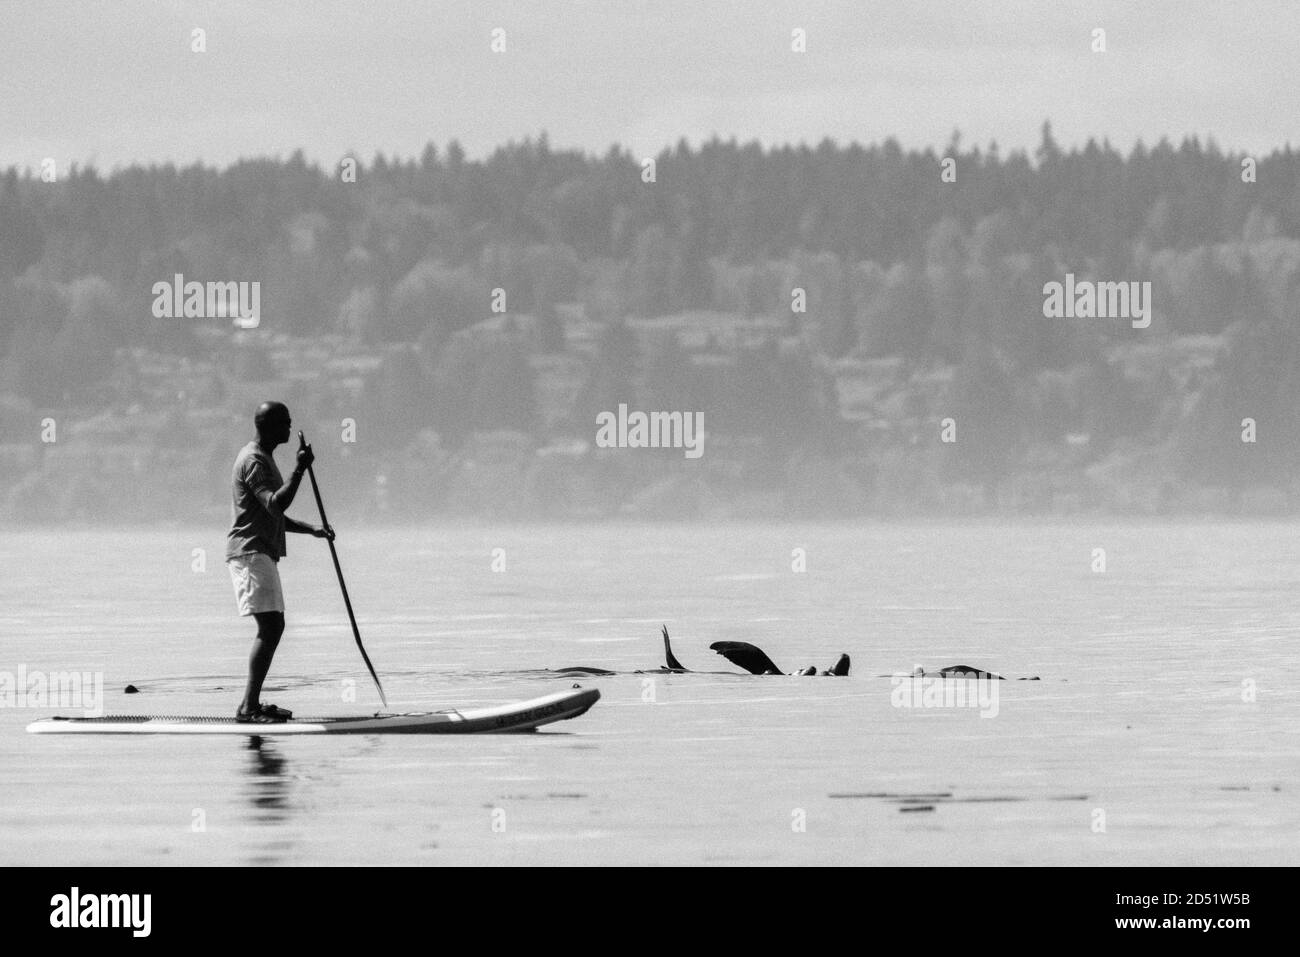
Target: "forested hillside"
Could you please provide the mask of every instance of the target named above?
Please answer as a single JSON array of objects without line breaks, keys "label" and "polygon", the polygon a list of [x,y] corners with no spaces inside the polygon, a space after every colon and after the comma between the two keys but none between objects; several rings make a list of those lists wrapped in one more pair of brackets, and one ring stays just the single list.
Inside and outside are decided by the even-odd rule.
[{"label": "forested hillside", "polygon": [[[601,157],[551,149],[543,136],[471,162],[454,142],[413,157],[341,157],[337,166],[258,158],[224,168],[159,166],[61,172],[49,183],[34,171],[8,170],[0,180],[0,512],[10,520],[63,520],[108,515],[178,519],[224,514],[230,463],[262,398],[285,398],[341,490],[340,510],[403,514],[595,518],[1131,511],[1247,513],[1293,509],[1300,491],[1300,156],[1288,149],[1246,158],[1194,140],[1117,150],[1103,143],[1062,151],[1046,126],[1033,156],[950,143],[943,151],[904,151],[896,143],[771,148],[718,140],[638,158],[616,147]],[[691,411],[703,416],[705,454],[690,460],[678,450],[596,448],[596,415],[625,403],[633,409]],[[1044,285],[1065,277],[1152,284],[1153,320],[1147,329],[1117,318],[1043,318]],[[261,283],[257,328],[240,328],[226,318],[157,318],[155,284],[185,281]]]}]

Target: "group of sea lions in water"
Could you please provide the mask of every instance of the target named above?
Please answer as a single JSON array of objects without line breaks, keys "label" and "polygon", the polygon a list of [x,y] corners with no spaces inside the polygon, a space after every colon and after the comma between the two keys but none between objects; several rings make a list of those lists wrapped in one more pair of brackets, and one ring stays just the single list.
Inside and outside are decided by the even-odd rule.
[{"label": "group of sea lions in water", "polygon": [[[849,674],[850,660],[848,654],[842,654],[832,667],[820,672],[813,666],[788,673],[783,671],[757,646],[741,641],[718,641],[710,645],[711,649],[752,675],[845,676]],[[734,672],[694,672],[682,665],[673,653],[667,628],[661,627],[666,664],[658,668],[633,672],[638,674],[655,673],[691,673],[730,674]],[[556,673],[565,674],[610,675],[618,673],[605,669],[583,666],[573,666],[552,670]]]},{"label": "group of sea lions in water", "polygon": [[[709,648],[752,675],[837,676],[849,676],[850,656],[842,653],[832,667],[820,671],[813,666],[787,673],[778,667],[764,651],[751,643],[740,641],[716,641]],[[918,667],[913,673],[913,677],[967,678],[1006,680],[1003,676],[965,665],[956,665],[928,672]],[[663,625],[662,632],[666,664],[656,669],[635,673],[695,673],[683,666],[673,653],[667,628]],[[617,672],[585,666],[574,666],[553,670],[561,674],[612,675]],[[704,672],[716,674],[729,674],[733,672]],[[1035,677],[1017,680],[1040,680]]]}]

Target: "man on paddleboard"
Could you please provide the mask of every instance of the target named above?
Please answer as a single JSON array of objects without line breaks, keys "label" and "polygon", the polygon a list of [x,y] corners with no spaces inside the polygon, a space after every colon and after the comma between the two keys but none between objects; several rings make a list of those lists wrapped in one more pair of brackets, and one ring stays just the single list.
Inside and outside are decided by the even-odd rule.
[{"label": "man on paddleboard", "polygon": [[263,724],[283,722],[292,716],[289,711],[260,703],[260,693],[284,629],[284,603],[277,563],[285,554],[286,532],[302,533],[333,540],[333,530],[296,521],[284,514],[294,499],[303,475],[315,459],[310,448],[304,447],[297,454],[297,464],[288,482],[284,481],[272,456],[275,447],[290,440],[291,418],[286,405],[271,400],[260,405],[253,416],[258,437],[242,448],[235,461],[232,479],[232,527],[227,538],[226,559],[234,587],[240,616],[253,616],[259,626],[250,657],[247,688],[236,714],[237,721]]}]

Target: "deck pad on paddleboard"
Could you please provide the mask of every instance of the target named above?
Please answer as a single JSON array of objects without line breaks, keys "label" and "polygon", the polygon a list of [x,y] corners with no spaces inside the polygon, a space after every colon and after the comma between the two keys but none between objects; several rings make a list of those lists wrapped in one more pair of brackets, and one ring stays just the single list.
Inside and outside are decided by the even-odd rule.
[{"label": "deck pad on paddleboard", "polygon": [[576,717],[586,712],[601,697],[597,689],[575,689],[525,701],[485,708],[342,717],[298,718],[275,724],[242,723],[232,717],[164,715],[47,718],[28,725],[27,731],[33,733],[168,734],[231,734],[244,735],[353,734],[397,733],[412,734],[454,734],[528,731],[543,725]]}]

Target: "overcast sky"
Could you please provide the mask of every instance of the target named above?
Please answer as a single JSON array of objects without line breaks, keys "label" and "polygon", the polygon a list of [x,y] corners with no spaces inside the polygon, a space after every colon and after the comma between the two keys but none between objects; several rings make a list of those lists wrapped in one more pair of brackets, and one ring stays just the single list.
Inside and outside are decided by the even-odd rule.
[{"label": "overcast sky", "polygon": [[[304,152],[328,164],[347,152],[417,155],[425,143],[459,139],[473,157],[511,140],[546,131],[553,145],[603,152],[614,142],[647,156],[683,137],[695,143],[714,134],[772,143],[833,139],[871,143],[893,135],[906,146],[943,146],[958,127],[965,143],[1034,148],[1046,117],[1065,146],[1102,136],[1123,147],[1196,133],[1228,148],[1261,152],[1299,140],[1300,0],[1093,0],[939,0],[913,3],[900,0],[749,0],[510,0],[369,0],[192,0],[0,0],[0,165],[36,166],[45,156],[108,168],[137,161],[228,163],[241,157]],[[207,53],[191,53],[191,29],[206,29]],[[807,30],[807,53],[791,53],[791,30]],[[491,52],[492,29],[506,31],[507,53]],[[1092,53],[1092,30],[1106,30],[1107,53]]]}]

